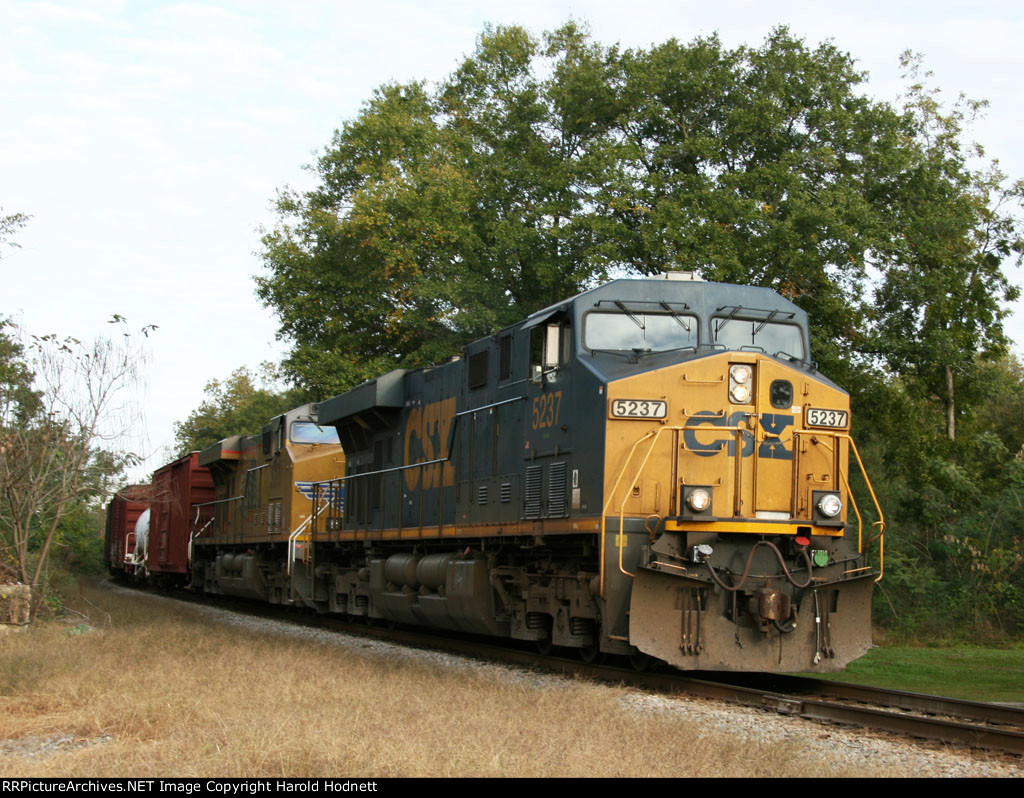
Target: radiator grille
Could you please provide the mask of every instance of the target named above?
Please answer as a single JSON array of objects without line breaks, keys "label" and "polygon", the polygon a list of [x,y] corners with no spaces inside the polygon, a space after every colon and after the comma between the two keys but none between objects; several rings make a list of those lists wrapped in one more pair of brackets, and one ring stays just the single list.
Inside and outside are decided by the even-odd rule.
[{"label": "radiator grille", "polygon": [[525,500],[524,517],[527,519],[535,519],[540,518],[541,513],[542,485],[542,466],[531,466],[526,469],[525,490]]},{"label": "radiator grille", "polygon": [[566,482],[566,462],[557,462],[551,464],[549,468],[549,482],[548,501],[549,517],[564,517],[567,513]]}]

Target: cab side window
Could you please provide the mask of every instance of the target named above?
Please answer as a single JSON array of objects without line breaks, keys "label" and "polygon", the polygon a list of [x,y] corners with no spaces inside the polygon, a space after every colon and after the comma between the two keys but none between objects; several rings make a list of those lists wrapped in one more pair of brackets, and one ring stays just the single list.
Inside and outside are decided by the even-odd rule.
[{"label": "cab side window", "polygon": [[560,368],[568,363],[571,355],[571,329],[567,321],[554,321],[534,327],[530,332],[530,373],[531,379],[537,380],[541,374]]}]

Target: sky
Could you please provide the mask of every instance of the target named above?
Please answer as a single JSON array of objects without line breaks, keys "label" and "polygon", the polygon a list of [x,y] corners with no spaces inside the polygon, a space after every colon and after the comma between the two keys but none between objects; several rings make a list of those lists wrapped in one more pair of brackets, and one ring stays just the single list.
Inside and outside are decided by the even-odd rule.
[{"label": "sky", "polygon": [[[253,277],[261,273],[260,230],[274,227],[273,199],[279,187],[310,188],[312,179],[304,169],[345,121],[354,118],[375,88],[387,82],[440,81],[469,53],[485,25],[520,24],[538,35],[571,19],[588,24],[597,42],[644,48],[673,37],[685,41],[717,32],[726,46],[759,45],[776,26],[785,25],[812,46],[829,39],[870,74],[865,91],[876,99],[896,102],[902,89],[898,56],[907,49],[922,54],[945,98],[986,98],[991,106],[970,133],[1013,179],[1024,176],[1024,109],[1017,96],[1024,69],[1024,2],[787,2],[765,3],[638,0],[610,2],[375,2],[336,0],[181,2],[86,0],[79,2],[0,2],[0,209],[33,217],[15,239],[21,248],[0,259],[0,316],[12,317],[31,333],[89,338],[110,333],[113,314],[126,317],[131,327],[158,326],[147,340],[146,386],[135,397],[145,416],[134,436],[148,472],[170,459],[174,424],[201,403],[205,384],[243,366],[279,361],[286,346],[275,338],[276,319],[255,297]],[[1006,325],[1019,353],[1024,343],[1024,302]],[[1024,283],[1019,269],[1009,269],[1011,282]]]}]

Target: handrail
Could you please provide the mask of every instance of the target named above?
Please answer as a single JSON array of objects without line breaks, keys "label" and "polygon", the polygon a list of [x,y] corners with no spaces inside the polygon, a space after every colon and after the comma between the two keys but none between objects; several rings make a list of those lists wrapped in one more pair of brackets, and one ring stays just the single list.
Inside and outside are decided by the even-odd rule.
[{"label": "handrail", "polygon": [[[874,505],[878,518],[869,529],[868,548],[874,540],[879,540],[879,574],[875,581],[876,583],[881,581],[884,575],[884,535],[886,527],[884,515],[856,445],[849,433],[837,433],[832,433],[838,438],[844,438],[849,442]],[[872,535],[870,531],[876,527],[880,528],[877,535]],[[812,436],[812,443],[816,442]]]},{"label": "handrail", "polygon": [[[600,585],[599,594],[604,599],[605,574],[606,517],[608,509],[612,502],[614,494],[637,447],[646,439],[657,435],[657,431],[650,431],[635,442],[617,479],[602,510],[600,524],[600,547],[599,570],[599,581]],[[620,528],[619,533],[620,538],[624,534],[624,530]]]},{"label": "handrail", "polygon": [[[451,421],[445,444],[445,455],[434,459],[360,473],[353,473],[311,483],[315,486],[326,485],[332,486],[337,484],[341,485],[350,480],[406,471],[407,470],[442,464],[451,462],[455,446],[456,436],[459,432],[459,423],[462,418],[505,405],[526,400],[527,395],[521,395],[456,412],[451,417]],[[417,485],[417,494],[425,489]],[[443,525],[443,519],[439,514],[439,523]],[[443,494],[438,494],[440,499]]]},{"label": "handrail", "polygon": [[[646,441],[651,442],[628,489],[621,496],[617,542],[619,571],[625,575],[636,577],[624,567],[625,532],[625,504],[629,494],[637,484],[663,432],[694,430],[692,426],[665,426],[647,432],[635,441],[623,463],[602,509],[600,524],[600,597],[605,597],[607,514],[616,497],[618,489],[640,445]],[[844,439],[849,442],[879,518],[870,526],[868,534],[867,549],[875,540],[879,540],[879,574],[875,581],[880,582],[884,574],[884,536],[886,525],[883,513],[855,443],[849,434],[839,431],[811,430],[793,430],[791,440],[795,441],[800,435],[809,436],[812,443],[834,451],[820,436],[829,436],[836,440]],[[858,553],[864,553],[863,536],[863,520],[841,463],[839,475],[842,480],[858,521]],[[713,425],[714,432],[741,432],[756,435],[756,431],[746,427]],[[871,531],[878,527],[877,535]],[[848,461],[845,471],[849,471]]]},{"label": "handrail", "polygon": [[[864,549],[863,544],[863,519],[846,475],[841,470],[839,475],[846,490],[851,505],[857,518],[858,526],[858,553],[863,553]],[[799,432],[808,432],[811,436],[811,441],[814,445],[821,446],[831,453],[834,453],[834,448],[825,442],[816,439],[816,435],[821,432],[818,430],[805,430]],[[870,547],[870,535],[868,544]]]},{"label": "handrail", "polygon": [[[299,536],[311,525],[321,512],[331,506],[331,502],[329,496],[324,499],[324,503],[320,507],[314,506],[313,510],[309,516],[289,534],[287,554],[286,572],[290,577],[295,546]],[[307,562],[306,555],[304,552],[303,562]],[[312,544],[312,534],[307,539]]]},{"label": "handrail", "polygon": [[[621,469],[602,510],[600,526],[600,596],[604,598],[605,576],[606,567],[605,563],[606,519],[608,508],[612,505],[616,491],[639,445],[652,436],[654,439],[627,492],[632,491],[657,443],[657,439],[666,431],[678,431],[695,430],[695,427],[666,425],[649,431],[635,442]],[[619,529],[617,542],[619,571],[628,576],[635,576],[624,568],[623,559],[625,534],[624,529],[624,508],[626,495],[623,495],[619,524]],[[712,429],[716,432],[724,431],[743,432],[753,434],[754,431],[746,427],[714,425]]]}]

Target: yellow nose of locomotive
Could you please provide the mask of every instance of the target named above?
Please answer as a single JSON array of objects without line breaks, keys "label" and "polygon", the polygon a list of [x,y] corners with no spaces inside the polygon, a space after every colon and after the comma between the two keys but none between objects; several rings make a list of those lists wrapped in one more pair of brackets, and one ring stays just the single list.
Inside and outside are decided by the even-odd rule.
[{"label": "yellow nose of locomotive", "polygon": [[650,541],[637,560],[619,557],[618,570],[632,578],[629,639],[640,650],[687,669],[735,669],[735,644],[744,645],[743,668],[770,670],[836,670],[870,646],[870,597],[874,574],[866,565],[856,531],[848,533],[849,398],[845,392],[781,359],[753,352],[731,351],[698,358],[609,383],[605,520],[613,529],[627,529],[641,517]]},{"label": "yellow nose of locomotive", "polygon": [[[614,512],[664,518],[667,529],[701,532],[842,536],[849,503],[845,481],[850,413],[848,394],[774,359],[753,353],[729,352],[630,377],[609,385],[607,495],[614,495]],[[641,457],[646,459],[641,473]]]}]

